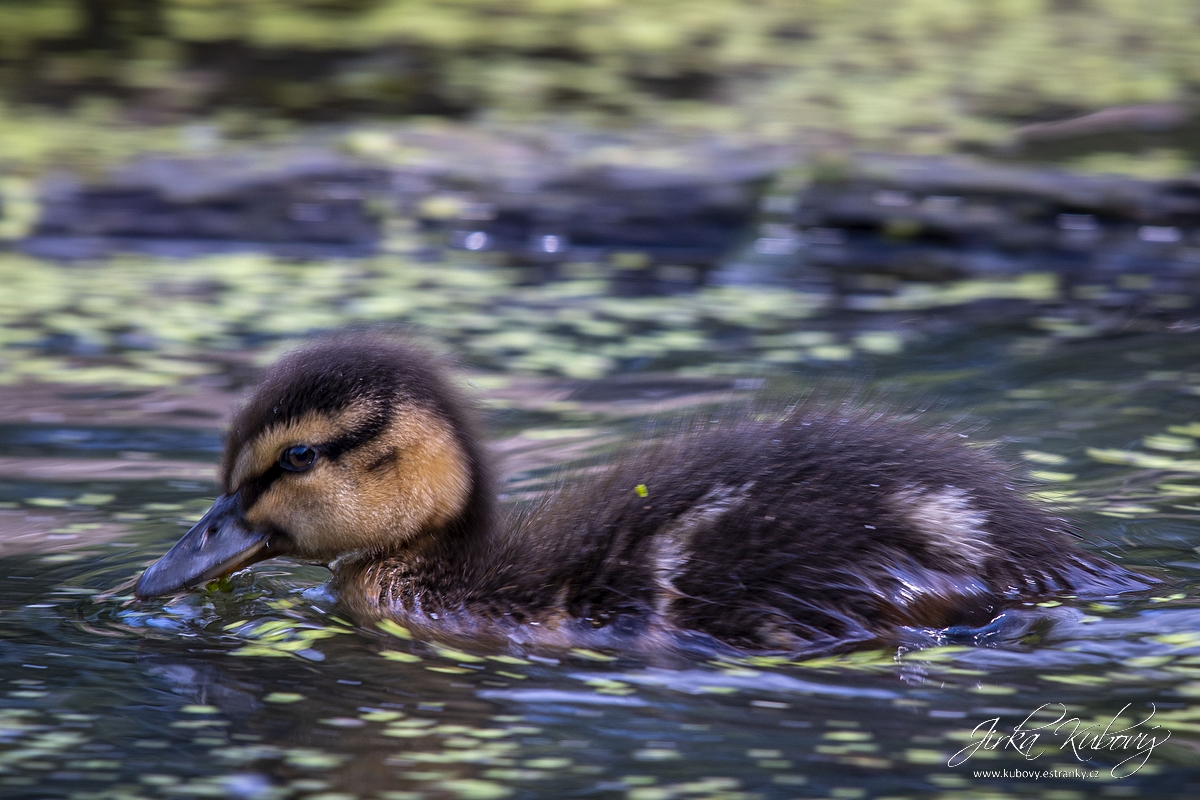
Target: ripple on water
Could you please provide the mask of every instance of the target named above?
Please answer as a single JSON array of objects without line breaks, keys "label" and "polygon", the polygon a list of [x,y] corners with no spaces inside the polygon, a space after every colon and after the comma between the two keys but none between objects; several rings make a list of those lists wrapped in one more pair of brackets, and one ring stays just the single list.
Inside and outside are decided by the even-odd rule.
[{"label": "ripple on water", "polygon": [[[0,576],[0,590],[0,692],[0,793],[97,794],[128,785],[151,797],[520,797],[590,793],[631,798],[903,795],[945,798],[1015,791],[1013,781],[973,779],[969,767],[946,766],[979,724],[995,716],[1010,728],[1043,703],[1059,704],[1088,720],[1159,707],[1157,720],[1174,735],[1136,776],[1102,784],[1065,778],[1046,791],[1091,793],[1093,785],[1153,797],[1184,796],[1200,735],[1200,619],[1194,555],[1196,483],[1186,464],[1138,461],[1143,455],[1186,461],[1153,449],[1197,421],[1188,378],[1142,382],[1141,370],[1079,384],[1088,367],[1024,363],[960,379],[939,419],[972,411],[995,419],[990,430],[1013,438],[1000,449],[1050,475],[1031,478],[1127,563],[1154,568],[1166,580],[1150,595],[1086,601],[1067,598],[1013,611],[994,630],[975,636],[917,630],[899,647],[789,658],[766,656],[660,665],[618,653],[498,654],[414,641],[395,628],[361,629],[339,618],[320,569],[285,563],[261,565],[211,589],[151,603],[132,602],[128,583],[202,512],[216,488],[206,480],[114,478],[110,480],[0,479]],[[520,479],[520,497],[539,492],[554,479],[553,464],[603,453],[632,417],[679,414],[691,390],[712,401],[709,383],[675,391],[665,377],[663,392],[642,380],[627,404],[608,394],[568,402],[535,381],[520,392],[507,383],[500,418]],[[117,459],[132,441],[163,460],[211,459],[211,439],[131,434],[126,438],[44,437],[61,459]],[[1002,752],[971,764],[1028,769],[1024,759]],[[42,542],[54,534],[55,549],[17,549],[19,530]],[[1032,763],[1070,767],[1081,762],[1057,750]],[[944,355],[942,369],[968,362],[979,353]],[[911,370],[899,386],[922,386],[922,377]],[[12,440],[3,448],[34,447],[32,440]],[[1088,448],[1099,448],[1108,461],[1090,458]],[[1006,396],[1009,381],[1026,393]]]}]

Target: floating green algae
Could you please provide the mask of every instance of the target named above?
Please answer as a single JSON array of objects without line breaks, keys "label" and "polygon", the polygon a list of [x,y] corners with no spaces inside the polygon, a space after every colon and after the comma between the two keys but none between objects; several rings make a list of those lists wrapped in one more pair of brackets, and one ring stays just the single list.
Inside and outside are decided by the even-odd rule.
[{"label": "floating green algae", "polygon": [[[666,313],[663,299],[645,298],[614,304],[601,286],[573,300],[574,313],[603,327],[599,346],[593,336],[565,337],[556,332],[559,320],[541,312],[561,305],[546,286],[520,286],[485,262],[429,265],[398,256],[307,265],[256,255],[208,257],[186,260],[123,257],[96,264],[69,266],[0,253],[0,278],[12,289],[0,298],[0,384],[27,381],[120,385],[151,388],[202,379],[221,370],[220,353],[240,346],[248,334],[268,334],[282,340],[349,324],[390,322],[414,325],[457,346],[478,363],[586,379],[607,374],[629,359],[698,361],[702,351],[713,347],[713,327],[742,323],[760,329],[787,329],[808,316],[811,304],[789,291],[758,292],[717,287],[700,291],[688,306],[672,305],[673,313]],[[500,329],[475,332],[462,325],[463,314],[486,314]],[[41,345],[49,337],[68,337],[72,355],[46,354]]]},{"label": "floating green algae", "polygon": [[[628,369],[667,368],[683,373],[719,372],[723,361],[734,371],[776,369],[782,364],[817,364],[902,355],[906,337],[893,331],[838,331],[828,295],[776,287],[704,285],[685,299],[648,296],[614,300],[604,279],[566,300],[554,293],[555,283],[524,283],[516,273],[470,255],[449,254],[447,262],[432,264],[400,254],[306,263],[250,254],[199,257],[185,260],[123,256],[96,263],[67,265],[0,253],[0,279],[12,290],[0,295],[0,385],[28,382],[116,385],[148,389],[211,382],[231,368],[227,354],[268,336],[271,355],[296,338],[349,325],[396,324],[413,327],[459,350],[475,365],[518,373],[540,373],[588,380]],[[1035,302],[1055,297],[1045,276],[1025,275],[1007,281],[971,282],[918,292],[901,284],[892,298],[905,309],[969,304],[986,297],[1016,297]],[[892,309],[886,296],[878,295],[880,312]],[[562,328],[564,311],[570,311],[569,331]],[[752,345],[730,349],[733,338]]]}]

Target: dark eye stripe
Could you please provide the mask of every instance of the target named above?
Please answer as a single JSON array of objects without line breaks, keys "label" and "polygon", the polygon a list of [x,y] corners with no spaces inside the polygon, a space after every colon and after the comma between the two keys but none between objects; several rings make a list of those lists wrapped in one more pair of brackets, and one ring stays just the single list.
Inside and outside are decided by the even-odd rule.
[{"label": "dark eye stripe", "polygon": [[321,455],[333,460],[377,437],[390,422],[390,416],[381,415],[377,418],[371,419],[363,426],[321,445],[319,448]]},{"label": "dark eye stripe", "polygon": [[[378,436],[390,421],[390,414],[372,418],[363,426],[325,443],[314,445],[322,457],[334,460]],[[273,483],[287,473],[277,462],[260,475],[244,482],[238,489],[242,510],[245,514],[270,487]]]},{"label": "dark eye stripe", "polygon": [[284,474],[283,468],[277,463],[260,476],[246,481],[238,488],[238,495],[243,513],[247,512],[269,488],[272,484]]}]

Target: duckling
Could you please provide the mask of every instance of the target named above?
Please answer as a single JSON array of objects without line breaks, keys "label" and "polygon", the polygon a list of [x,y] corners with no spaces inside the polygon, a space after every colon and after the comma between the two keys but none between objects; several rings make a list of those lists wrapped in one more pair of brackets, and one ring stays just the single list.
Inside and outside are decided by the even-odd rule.
[{"label": "duckling", "polygon": [[473,415],[437,360],[410,343],[363,334],[329,338],[276,362],[231,423],[220,467],[221,495],[197,524],[138,580],[138,598],[172,594],[278,555],[329,565],[337,598],[358,621],[392,619],[427,637],[535,647],[686,647],[798,653],[892,637],[898,629],[984,625],[1010,604],[1060,593],[1103,595],[1144,588],[1143,578],[1075,547],[1067,526],[1020,495],[999,465],[939,433],[916,431],[881,414],[801,407],[769,419],[745,417],[696,423],[676,435],[634,446],[601,475],[573,479],[524,510],[499,508],[490,466]]}]

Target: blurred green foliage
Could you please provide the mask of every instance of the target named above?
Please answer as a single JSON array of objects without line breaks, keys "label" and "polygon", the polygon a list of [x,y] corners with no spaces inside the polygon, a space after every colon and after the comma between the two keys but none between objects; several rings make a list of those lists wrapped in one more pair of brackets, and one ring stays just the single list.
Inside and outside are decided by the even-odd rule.
[{"label": "blurred green foliage", "polygon": [[229,110],[253,108],[254,116],[340,120],[363,114],[428,114],[520,119],[567,113],[592,124],[664,124],[778,139],[816,133],[895,150],[938,151],[956,145],[999,142],[1015,122],[1057,117],[1115,105],[1188,101],[1200,84],[1200,4],[1193,0],[923,0],[693,2],[689,0],[257,0],[0,0],[0,94],[11,104],[39,103],[71,107],[106,96],[136,120],[163,121],[223,113],[230,128],[255,125]]}]

